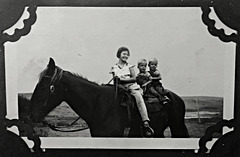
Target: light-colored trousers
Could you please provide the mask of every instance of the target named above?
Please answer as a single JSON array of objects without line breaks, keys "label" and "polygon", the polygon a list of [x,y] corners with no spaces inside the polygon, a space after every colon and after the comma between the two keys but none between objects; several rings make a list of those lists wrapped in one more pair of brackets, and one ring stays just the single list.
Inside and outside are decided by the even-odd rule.
[{"label": "light-colored trousers", "polygon": [[144,121],[150,121],[148,115],[146,106],[144,100],[142,96],[143,92],[141,88],[135,89],[131,89],[130,87],[130,90],[131,94],[135,97],[137,106],[141,116],[143,122]]}]

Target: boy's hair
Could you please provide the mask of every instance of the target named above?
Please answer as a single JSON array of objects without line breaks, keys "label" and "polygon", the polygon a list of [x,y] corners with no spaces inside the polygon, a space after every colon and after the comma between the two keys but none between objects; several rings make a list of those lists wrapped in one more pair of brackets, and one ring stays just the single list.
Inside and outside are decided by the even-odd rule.
[{"label": "boy's hair", "polygon": [[137,64],[138,64],[138,66],[141,64],[147,64],[147,60],[145,59],[140,59]]},{"label": "boy's hair", "polygon": [[120,47],[117,52],[116,56],[118,57],[116,58],[120,58],[120,54],[124,51],[127,51],[129,56],[130,56],[130,53],[128,48],[126,47]]},{"label": "boy's hair", "polygon": [[152,58],[150,59],[149,60],[148,66],[151,62],[152,63],[158,64],[158,60],[156,58]]}]

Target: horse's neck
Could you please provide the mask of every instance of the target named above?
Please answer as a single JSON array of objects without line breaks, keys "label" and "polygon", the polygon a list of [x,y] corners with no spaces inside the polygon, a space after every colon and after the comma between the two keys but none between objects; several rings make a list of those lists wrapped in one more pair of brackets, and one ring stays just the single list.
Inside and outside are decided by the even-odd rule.
[{"label": "horse's neck", "polygon": [[97,99],[99,95],[99,86],[93,83],[89,82],[85,80],[72,75],[68,75],[63,77],[63,82],[65,90],[65,100],[72,109],[81,117],[85,120],[88,121],[92,120],[91,119],[95,104],[97,103]]}]

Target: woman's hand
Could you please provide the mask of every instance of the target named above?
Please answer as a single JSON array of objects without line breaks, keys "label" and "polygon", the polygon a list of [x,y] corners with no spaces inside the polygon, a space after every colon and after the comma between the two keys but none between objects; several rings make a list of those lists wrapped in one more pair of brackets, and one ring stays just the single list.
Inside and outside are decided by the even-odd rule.
[{"label": "woman's hand", "polygon": [[114,84],[119,84],[121,81],[119,77],[117,76],[115,76],[114,79]]}]

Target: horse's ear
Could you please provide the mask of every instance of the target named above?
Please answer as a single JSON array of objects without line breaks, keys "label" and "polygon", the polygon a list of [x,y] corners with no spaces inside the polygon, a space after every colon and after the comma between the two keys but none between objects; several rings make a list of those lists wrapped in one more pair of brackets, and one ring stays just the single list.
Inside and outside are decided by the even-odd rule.
[{"label": "horse's ear", "polygon": [[52,73],[54,71],[55,67],[55,62],[51,57],[48,64],[48,69],[49,73]]},{"label": "horse's ear", "polygon": [[53,58],[50,57],[49,62],[50,63],[47,65],[51,65],[51,64],[55,66],[55,62]]},{"label": "horse's ear", "polygon": [[55,62],[51,57],[48,64],[49,69],[51,67],[55,67]]}]

